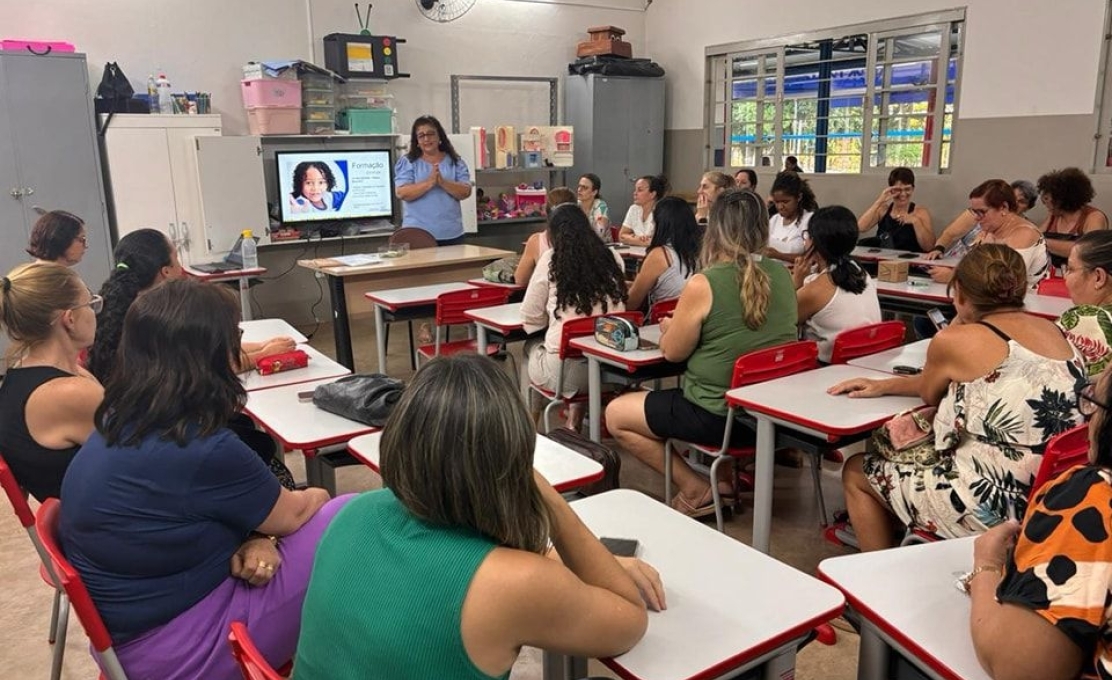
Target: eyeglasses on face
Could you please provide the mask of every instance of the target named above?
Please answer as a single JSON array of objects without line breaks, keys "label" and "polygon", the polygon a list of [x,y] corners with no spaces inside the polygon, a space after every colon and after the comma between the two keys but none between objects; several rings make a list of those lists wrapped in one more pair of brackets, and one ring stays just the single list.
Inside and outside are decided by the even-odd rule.
[{"label": "eyeglasses on face", "polygon": [[89,301],[71,308],[69,309],[74,310],[89,306],[95,315],[99,315],[103,309],[104,300],[102,296],[94,294],[90,292],[91,296]]},{"label": "eyeglasses on face", "polygon": [[418,140],[429,139],[438,139],[439,137],[438,133],[434,132],[419,132],[416,136]]},{"label": "eyeglasses on face", "polygon": [[1095,414],[1098,408],[1107,411],[1109,406],[1096,398],[1095,394],[1096,388],[1096,382],[1088,382],[1077,393],[1076,407],[1083,416],[1089,417]]},{"label": "eyeglasses on face", "polygon": [[76,237],[75,240],[79,242],[84,246],[88,247],[88,240],[86,235],[83,234]]},{"label": "eyeglasses on face", "polygon": [[979,220],[985,217],[985,216],[989,211],[989,209],[969,208],[968,211],[975,217]]},{"label": "eyeglasses on face", "polygon": [[577,191],[584,191],[584,192],[593,190],[593,186],[591,185],[578,185],[576,188]]}]

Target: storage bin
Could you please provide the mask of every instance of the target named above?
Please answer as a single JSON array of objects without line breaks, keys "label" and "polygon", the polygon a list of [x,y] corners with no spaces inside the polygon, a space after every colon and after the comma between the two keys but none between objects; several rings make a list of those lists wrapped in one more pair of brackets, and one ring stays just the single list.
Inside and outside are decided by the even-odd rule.
[{"label": "storage bin", "polygon": [[334,81],[331,76],[309,72],[300,74],[300,80],[303,90],[315,90],[331,92],[335,91]]},{"label": "storage bin", "polygon": [[523,187],[519,186],[515,188],[516,207],[528,214],[543,214],[547,196],[547,190],[544,188]]},{"label": "storage bin", "polygon": [[309,106],[334,106],[335,102],[335,98],[332,93],[319,90],[302,90],[302,104]]},{"label": "storage bin", "polygon": [[241,80],[241,93],[244,105],[248,108],[261,107],[300,107],[302,103],[302,92],[299,84],[291,81],[273,79]]},{"label": "storage bin", "polygon": [[301,130],[301,107],[260,107],[247,109],[248,116],[249,132],[253,135],[297,135]]},{"label": "storage bin", "polygon": [[331,121],[311,121],[307,120],[302,122],[302,130],[303,134],[314,135],[330,135],[335,134],[335,124]]},{"label": "storage bin", "polygon": [[336,110],[334,106],[324,106],[306,105],[302,107],[302,112],[301,119],[307,121],[325,121],[334,123]]},{"label": "storage bin", "polygon": [[262,79],[290,81],[298,81],[297,69],[293,67],[287,68],[279,72],[275,75],[271,75],[271,72],[264,68],[263,64],[254,62],[250,62],[242,67],[243,77],[244,80],[258,80]]},{"label": "storage bin", "polygon": [[38,55],[47,55],[53,53],[71,53],[75,52],[75,46],[70,43],[62,41],[45,41],[37,40],[5,39],[0,42],[0,50],[26,52]]},{"label": "storage bin", "polygon": [[393,111],[389,109],[366,109],[352,108],[343,112],[341,116],[346,122],[347,129],[354,134],[391,134],[393,130]]}]

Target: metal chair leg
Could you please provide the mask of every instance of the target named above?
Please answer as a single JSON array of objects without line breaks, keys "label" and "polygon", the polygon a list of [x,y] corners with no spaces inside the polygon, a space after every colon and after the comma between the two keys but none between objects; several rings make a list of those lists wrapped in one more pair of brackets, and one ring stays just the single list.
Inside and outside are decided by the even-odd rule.
[{"label": "metal chair leg", "polygon": [[61,675],[67,634],[69,610],[69,602],[67,597],[63,594],[59,601],[60,606],[58,612],[58,624],[56,634],[56,639],[54,645],[51,673],[51,680],[61,680]]},{"label": "metal chair leg", "polygon": [[823,453],[821,450],[812,452],[811,457],[811,462],[812,474],[817,503],[820,514],[820,525],[824,528],[828,526],[828,521],[821,479]]},{"label": "metal chair leg", "polygon": [[726,456],[716,456],[710,467],[710,481],[714,506],[717,528],[720,533],[724,533],[724,515],[721,495],[718,484],[718,478],[717,473],[718,467],[724,460]]},{"label": "metal chair leg", "polygon": [[60,599],[62,596],[62,589],[55,587],[52,607],[51,620],[49,625],[48,642],[54,645],[57,635],[57,629],[59,622],[59,617]]},{"label": "metal chair leg", "polygon": [[666,504],[670,504],[672,499],[672,458],[674,445],[673,440],[670,439],[665,441],[664,458],[664,490],[663,499]]},{"label": "metal chair leg", "polygon": [[409,344],[409,352],[411,363],[411,367],[414,372],[417,368],[417,361],[416,348],[414,338],[412,321],[407,321]]}]

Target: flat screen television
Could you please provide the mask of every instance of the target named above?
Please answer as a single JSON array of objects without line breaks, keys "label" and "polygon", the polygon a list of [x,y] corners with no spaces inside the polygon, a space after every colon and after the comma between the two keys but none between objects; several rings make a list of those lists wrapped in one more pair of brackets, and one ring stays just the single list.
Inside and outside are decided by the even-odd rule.
[{"label": "flat screen television", "polygon": [[393,218],[393,188],[390,152],[386,150],[332,150],[327,152],[321,151],[276,152],[281,218],[283,224],[292,224],[377,218]]}]

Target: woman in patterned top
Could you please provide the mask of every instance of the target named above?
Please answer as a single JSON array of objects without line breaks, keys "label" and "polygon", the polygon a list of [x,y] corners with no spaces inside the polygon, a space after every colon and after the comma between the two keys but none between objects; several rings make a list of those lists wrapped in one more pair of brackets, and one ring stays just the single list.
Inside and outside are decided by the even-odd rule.
[{"label": "woman in patterned top", "polygon": [[1112,598],[1112,543],[1109,539],[1112,522],[1112,422],[1107,413],[1112,401],[1112,379],[1107,371],[1078,394],[1077,407],[1090,418],[1090,464],[1067,471],[1038,492],[1021,528],[1016,522],[1006,522],[980,536],[974,544],[973,570],[967,581],[971,598],[971,633],[979,661],[992,678],[1112,678],[1112,632],[1108,603]]},{"label": "woman in patterned top", "polygon": [[1065,284],[1074,306],[1062,314],[1058,321],[1067,338],[1078,350],[1085,360],[1089,376],[1096,376],[1106,368],[1112,359],[1112,277],[1112,231],[1101,230],[1084,234],[1071,249],[1064,271]]}]

